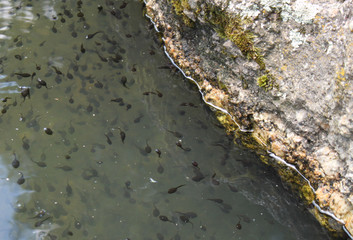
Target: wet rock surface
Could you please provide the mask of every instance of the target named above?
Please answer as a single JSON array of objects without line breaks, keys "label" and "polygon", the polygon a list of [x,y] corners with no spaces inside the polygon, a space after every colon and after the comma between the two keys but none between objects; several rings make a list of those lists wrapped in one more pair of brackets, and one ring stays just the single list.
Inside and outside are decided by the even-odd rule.
[{"label": "wet rock surface", "polygon": [[[179,0],[145,0],[147,12],[162,33],[167,52],[186,74],[195,78],[200,86],[206,100],[217,106],[224,108],[235,118],[241,129],[252,130],[251,136],[258,143],[257,147],[272,152],[297,168],[310,182],[315,190],[314,199],[322,209],[333,213],[344,225],[349,232],[353,233],[353,193],[352,189],[353,171],[353,127],[352,100],[353,58],[353,1],[332,1],[325,3],[314,1],[273,1],[267,0],[255,1]],[[236,135],[243,132],[229,125],[229,119],[226,127]]]}]

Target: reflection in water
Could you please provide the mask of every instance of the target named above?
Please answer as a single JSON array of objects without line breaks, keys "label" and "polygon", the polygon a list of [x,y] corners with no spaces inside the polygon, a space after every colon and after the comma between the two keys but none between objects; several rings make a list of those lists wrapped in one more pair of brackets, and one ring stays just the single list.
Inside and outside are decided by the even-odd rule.
[{"label": "reflection in water", "polygon": [[[1,73],[0,92],[1,105],[0,128],[3,143],[0,147],[1,167],[1,195],[7,196],[0,201],[3,212],[0,233],[1,239],[158,239],[327,239],[327,234],[285,189],[271,169],[262,166],[253,154],[235,146],[218,124],[212,112],[202,102],[196,88],[171,69],[148,22],[143,18],[140,1],[44,1],[2,2],[1,28],[9,27],[1,33],[8,36],[0,44]],[[15,153],[20,166],[13,163]]]}]

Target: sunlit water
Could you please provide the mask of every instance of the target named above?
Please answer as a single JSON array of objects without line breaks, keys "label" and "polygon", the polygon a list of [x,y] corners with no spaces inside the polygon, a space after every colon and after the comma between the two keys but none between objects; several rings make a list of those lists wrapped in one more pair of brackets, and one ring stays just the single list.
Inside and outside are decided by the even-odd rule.
[{"label": "sunlit water", "polygon": [[[142,3],[136,1],[107,1],[45,1],[0,1],[0,44],[0,90],[1,104],[0,131],[1,137],[0,200],[1,212],[0,239],[177,239],[329,239],[327,234],[300,203],[284,187],[271,169],[261,165],[255,155],[234,145],[219,125],[209,108],[202,103],[197,89],[172,68],[160,47],[156,34],[142,12]],[[15,158],[20,162],[17,168]]]}]

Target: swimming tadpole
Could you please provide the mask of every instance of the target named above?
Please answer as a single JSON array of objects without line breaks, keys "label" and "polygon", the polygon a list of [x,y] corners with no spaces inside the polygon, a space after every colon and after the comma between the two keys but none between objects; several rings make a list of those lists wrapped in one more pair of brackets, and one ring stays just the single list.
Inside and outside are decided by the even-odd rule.
[{"label": "swimming tadpole", "polygon": [[126,88],[129,88],[126,86],[127,80],[126,76],[122,76],[120,81],[122,85]]},{"label": "swimming tadpole", "polygon": [[98,11],[98,13],[102,12],[103,8],[103,6],[102,5],[98,5],[97,7]]},{"label": "swimming tadpole", "polygon": [[217,198],[209,198],[205,200],[207,200],[212,201],[216,203],[222,204],[224,202],[223,199]]},{"label": "swimming tadpole", "polygon": [[160,158],[162,153],[160,149],[156,148],[158,149],[155,149],[155,151],[158,155],[159,159]]},{"label": "swimming tadpole", "polygon": [[173,221],[169,220],[169,218],[168,217],[164,215],[160,215],[159,218],[161,221],[175,223]]},{"label": "swimming tadpole", "polygon": [[160,211],[159,210],[155,205],[156,204],[153,204],[154,208],[152,212],[152,214],[154,217],[158,217],[160,215]]},{"label": "swimming tadpole", "polygon": [[73,190],[70,184],[68,183],[70,182],[67,182],[66,189],[65,187],[67,197],[71,197],[73,194]]},{"label": "swimming tadpole", "polygon": [[79,10],[78,14],[77,12],[77,17],[82,18],[84,17],[84,14]]},{"label": "swimming tadpole", "polygon": [[15,75],[20,76],[26,78],[30,77],[33,75],[29,73],[15,73]]},{"label": "swimming tadpole", "polygon": [[191,151],[191,148],[187,147],[184,148],[182,145],[182,141],[180,138],[176,143],[176,145],[180,148],[185,151]]},{"label": "swimming tadpole", "polygon": [[183,185],[180,185],[176,187],[171,188],[168,190],[168,194],[170,194],[175,193],[178,189],[179,188],[185,186],[185,184],[181,184]]},{"label": "swimming tadpole", "polygon": [[174,131],[173,131],[166,129],[166,131],[167,131],[175,136],[175,137],[179,138],[183,138],[183,136],[180,132]]},{"label": "swimming tadpole", "polygon": [[27,136],[23,136],[22,139],[22,145],[23,149],[28,150],[30,148],[29,141],[26,137]]},{"label": "swimming tadpole", "polygon": [[66,21],[66,20],[63,16],[63,14],[59,13],[61,14],[57,14],[61,17],[60,18],[61,23],[65,23]]},{"label": "swimming tadpole", "polygon": [[29,159],[39,167],[43,168],[47,167],[47,164],[43,161],[35,161],[31,158]]},{"label": "swimming tadpole", "polygon": [[156,90],[155,90],[158,97],[161,97],[159,98],[163,97],[163,95],[160,91]]},{"label": "swimming tadpole", "polygon": [[125,132],[123,131],[119,128],[118,128],[120,132],[120,135],[122,143],[124,143],[126,136]]},{"label": "swimming tadpole", "polygon": [[54,22],[53,25],[52,29],[51,29],[53,33],[57,33],[57,28],[55,26],[56,22]]},{"label": "swimming tadpole", "polygon": [[75,217],[74,218],[74,224],[75,228],[79,230],[80,228],[81,230],[82,225],[80,221]]},{"label": "swimming tadpole", "polygon": [[112,142],[110,138],[107,134],[104,134],[106,138],[107,143],[110,145],[112,145]]},{"label": "swimming tadpole", "polygon": [[2,114],[5,114],[9,108],[8,106],[4,105],[1,111]]},{"label": "swimming tadpole", "polygon": [[55,70],[56,74],[60,75],[64,75],[63,74],[59,69],[54,66],[51,67]]},{"label": "swimming tadpole", "polygon": [[196,218],[198,216],[195,212],[189,211],[191,212],[181,212],[178,211],[174,212],[180,214],[178,215],[183,215],[188,217],[189,218]]},{"label": "swimming tadpole", "polygon": [[192,166],[199,169],[198,164],[199,166],[198,162],[197,162],[193,160],[192,162]]},{"label": "swimming tadpole", "polygon": [[19,172],[20,176],[21,175],[19,179],[17,180],[17,184],[22,185],[25,181],[25,180],[24,176],[22,172]]},{"label": "swimming tadpole", "polygon": [[124,9],[127,5],[128,3],[124,1],[122,4],[121,6],[120,4],[120,9]]},{"label": "swimming tadpole", "polygon": [[83,48],[83,43],[81,43],[80,48],[81,53],[83,53],[83,55],[86,51],[84,47]]},{"label": "swimming tadpole", "polygon": [[84,37],[88,40],[91,39],[96,35],[99,33],[102,33],[102,31],[97,31],[97,32],[90,34],[86,35],[86,37]]},{"label": "swimming tadpole", "polygon": [[93,85],[97,88],[102,89],[103,88],[103,84],[99,81],[97,79],[97,82]]},{"label": "swimming tadpole", "polygon": [[96,52],[98,56],[102,62],[108,62],[108,58],[102,56],[102,54],[101,56],[97,50],[96,51]]},{"label": "swimming tadpole", "polygon": [[46,221],[52,218],[52,216],[49,216],[45,218],[36,222],[34,225],[34,227],[39,227]]},{"label": "swimming tadpole", "polygon": [[182,222],[186,224],[186,223],[190,223],[192,225],[192,229],[194,225],[193,224],[190,220],[188,216],[184,215],[180,215],[179,218]]},{"label": "swimming tadpole", "polygon": [[111,102],[115,102],[119,103],[123,102],[123,99],[120,97],[116,98],[110,100]]},{"label": "swimming tadpole", "polygon": [[242,228],[242,226],[240,222],[241,222],[241,221],[240,217],[239,220],[237,224],[235,225],[236,229],[241,230]]},{"label": "swimming tadpole", "polygon": [[140,115],[136,118],[134,119],[134,123],[139,123],[140,121],[144,116],[145,115],[140,114],[142,115]]},{"label": "swimming tadpole", "polygon": [[30,89],[26,87],[22,87],[21,90],[21,96],[22,96],[24,100],[23,100],[24,102],[27,96],[30,100]]},{"label": "swimming tadpole", "polygon": [[164,169],[159,160],[158,163],[157,172],[161,174],[164,172]]},{"label": "swimming tadpole", "polygon": [[43,129],[46,134],[49,135],[53,135],[53,131],[49,128],[46,127]]},{"label": "swimming tadpole", "polygon": [[195,167],[193,170],[194,174],[195,174],[192,178],[193,181],[198,182],[199,182],[205,178],[205,176],[201,171],[200,169]]},{"label": "swimming tadpole", "polygon": [[234,192],[238,192],[239,190],[234,186],[228,183],[228,185],[227,183],[229,190],[230,188],[230,191]]},{"label": "swimming tadpole", "polygon": [[148,143],[147,139],[146,141],[145,152],[147,153],[151,153],[151,149],[152,150]]},{"label": "swimming tadpole", "polygon": [[12,167],[14,168],[18,168],[20,165],[20,163],[18,159],[17,158],[15,153],[13,153],[14,157],[13,161],[12,162]]},{"label": "swimming tadpole", "polygon": [[43,80],[39,78],[37,80],[38,83],[37,88],[39,85],[39,88],[42,86],[46,87],[48,89],[46,81]]},{"label": "swimming tadpole", "polygon": [[83,179],[88,180],[92,179],[90,178],[98,177],[98,171],[92,168],[88,168],[84,169],[84,170],[82,174]]},{"label": "swimming tadpole", "polygon": [[68,171],[72,171],[73,169],[73,168],[67,165],[63,165],[65,166],[59,166],[55,168],[57,168],[67,172]]},{"label": "swimming tadpole", "polygon": [[11,97],[7,97],[6,95],[6,97],[1,99],[1,103],[2,102],[6,103],[10,98],[11,100]]}]

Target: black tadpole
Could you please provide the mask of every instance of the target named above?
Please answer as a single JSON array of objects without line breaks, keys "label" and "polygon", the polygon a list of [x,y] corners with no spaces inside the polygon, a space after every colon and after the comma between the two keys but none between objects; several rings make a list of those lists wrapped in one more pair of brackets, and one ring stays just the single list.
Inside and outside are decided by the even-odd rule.
[{"label": "black tadpole", "polygon": [[103,32],[101,31],[97,31],[97,32],[90,34],[86,35],[86,39],[88,40],[93,38],[96,34],[101,33]]},{"label": "black tadpole", "polygon": [[168,190],[168,194],[171,194],[176,192],[178,188],[185,186],[185,184],[181,184],[183,185],[180,185],[176,187],[171,188]]},{"label": "black tadpole", "polygon": [[149,145],[147,139],[146,141],[145,152],[147,153],[151,153],[151,147]]},{"label": "black tadpole", "polygon": [[127,80],[126,76],[122,76],[121,80],[120,80],[122,84],[125,88],[129,88],[126,86]]},{"label": "black tadpole", "polygon": [[158,155],[159,159],[161,156],[161,152],[162,154],[161,150],[157,149],[155,149],[155,151]]},{"label": "black tadpole", "polygon": [[13,153],[14,157],[14,160],[12,162],[12,167],[14,168],[18,168],[20,165],[20,163],[17,158],[15,153]]},{"label": "black tadpole", "polygon": [[51,218],[53,217],[51,216],[46,217],[45,219],[37,221],[34,225],[34,227],[39,227],[46,221]]},{"label": "black tadpole", "polygon": [[165,222],[169,222],[174,223],[170,220],[169,219],[167,216],[161,215],[159,217],[160,220]]},{"label": "black tadpole", "polygon": [[239,216],[239,221],[236,225],[235,227],[239,230],[243,229],[242,228],[242,226],[240,222],[241,222],[241,220]]},{"label": "black tadpole", "polygon": [[84,47],[83,48],[83,44],[81,44],[80,49],[81,53],[85,53],[86,51]]},{"label": "black tadpole", "polygon": [[44,128],[45,133],[48,135],[52,135],[53,133],[53,131],[49,128]]},{"label": "black tadpole", "polygon": [[21,177],[17,180],[17,184],[22,185],[25,181],[25,179],[22,172],[19,172],[20,175],[21,173]]},{"label": "black tadpole", "polygon": [[34,160],[30,158],[30,160],[38,166],[43,168],[48,166],[47,165],[44,161],[34,161]]},{"label": "black tadpole", "polygon": [[106,136],[107,143],[110,145],[112,145],[112,141],[111,140],[107,134],[103,134]]},{"label": "black tadpole", "polygon": [[21,88],[21,95],[24,99],[24,102],[27,96],[30,100],[30,89],[28,88]]},{"label": "black tadpole", "polygon": [[47,88],[48,89],[46,81],[43,80],[39,78],[37,79],[38,85],[39,86],[43,86]]},{"label": "black tadpole", "polygon": [[118,128],[120,132],[120,135],[122,143],[124,143],[124,141],[126,137],[126,135],[124,131],[123,131],[119,128]]}]

